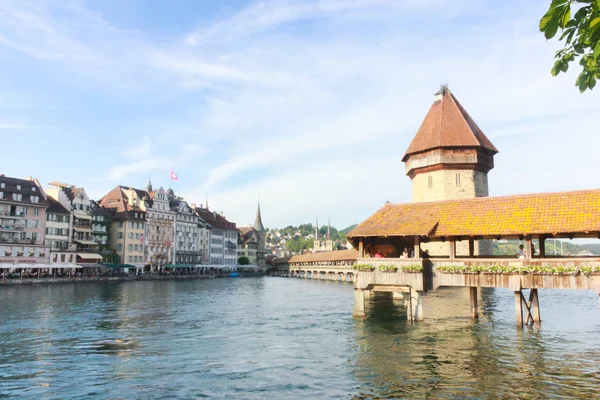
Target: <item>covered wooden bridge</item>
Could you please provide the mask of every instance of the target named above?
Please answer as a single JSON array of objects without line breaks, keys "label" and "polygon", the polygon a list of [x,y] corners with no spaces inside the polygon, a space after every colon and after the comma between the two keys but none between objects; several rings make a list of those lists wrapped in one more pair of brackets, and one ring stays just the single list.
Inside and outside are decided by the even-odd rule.
[{"label": "covered wooden bridge", "polygon": [[289,257],[277,258],[273,260],[273,268],[270,270],[272,275],[280,276],[299,277],[313,279],[323,279],[341,281],[352,281],[356,275],[353,266],[356,262],[359,253],[353,249],[328,252],[321,252],[299,255],[294,255]]},{"label": "covered wooden bridge", "polygon": [[[537,290],[542,288],[565,289],[588,289],[600,293],[600,257],[559,257],[546,255],[545,242],[553,238],[600,238],[600,190],[533,194],[501,197],[484,197],[445,201],[401,204],[387,204],[349,233],[346,237],[358,251],[357,266],[360,272],[355,284],[355,316],[364,318],[364,297],[373,291],[405,292],[412,319],[422,319],[420,292],[435,289],[441,286],[462,286],[471,288],[471,304],[473,316],[477,318],[477,287],[499,287],[514,290],[518,325],[540,320],[539,305]],[[490,254],[490,240],[518,239],[523,241],[523,253],[510,256],[495,256]],[[525,299],[522,289],[531,289],[529,299]]]}]

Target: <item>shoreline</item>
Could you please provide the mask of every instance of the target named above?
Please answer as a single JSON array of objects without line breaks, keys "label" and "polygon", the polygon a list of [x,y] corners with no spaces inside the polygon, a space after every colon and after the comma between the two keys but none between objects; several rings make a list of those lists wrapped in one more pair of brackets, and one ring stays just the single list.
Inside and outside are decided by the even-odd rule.
[{"label": "shoreline", "polygon": [[[228,277],[225,275],[184,275],[180,276],[176,275],[143,275],[139,276],[129,276],[117,277],[113,276],[103,277],[79,277],[57,278],[38,278],[10,279],[0,280],[0,287],[5,286],[33,285],[71,283],[98,282],[117,282],[140,281],[171,280],[190,280],[201,279],[224,278]],[[244,277],[253,277],[264,276],[264,274],[252,274],[243,276]]]}]

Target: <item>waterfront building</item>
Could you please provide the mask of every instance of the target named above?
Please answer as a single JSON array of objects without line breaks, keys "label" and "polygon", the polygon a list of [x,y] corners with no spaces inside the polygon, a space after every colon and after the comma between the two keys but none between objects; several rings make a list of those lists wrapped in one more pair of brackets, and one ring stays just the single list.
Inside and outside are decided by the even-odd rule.
[{"label": "waterfront building", "polygon": [[192,208],[195,214],[198,218],[198,229],[197,248],[201,255],[200,264],[209,264],[211,259],[211,236],[213,228],[211,224],[207,221],[202,218],[200,214],[201,214],[202,206],[198,207],[194,204],[191,204]]},{"label": "waterfront building", "polygon": [[38,181],[30,177],[23,179],[13,178],[0,174],[0,263],[6,264],[21,263],[49,263],[50,249],[45,243],[45,232],[46,212],[49,206],[46,195]]},{"label": "waterfront building", "polygon": [[129,187],[121,186],[117,186],[99,200],[99,205],[111,211],[111,223],[109,229],[109,242],[111,247],[116,253],[120,259],[121,263],[132,265],[139,270],[144,268],[146,257],[146,231],[147,223],[145,210],[150,200],[145,191]]},{"label": "waterfront building", "polygon": [[99,253],[99,245],[93,240],[92,221],[91,202],[84,188],[78,187],[63,183],[57,182],[51,182],[46,190],[47,195],[52,198],[70,212],[69,251],[75,251],[76,255],[74,261],[79,264],[92,263],[97,263],[101,261],[102,257]]},{"label": "waterfront building", "polygon": [[[498,151],[447,87],[443,86],[435,95],[434,101],[402,159],[405,164],[405,173],[411,178],[413,202],[423,202],[464,199],[489,196],[488,173],[494,166],[494,156]],[[447,255],[449,251],[444,243],[423,244],[422,248],[432,254]],[[490,242],[480,241],[475,244],[474,254],[487,254],[490,250]],[[460,254],[469,254],[468,242],[458,242],[456,251]]]},{"label": "waterfront building", "polygon": [[257,251],[260,238],[257,230],[254,227],[251,226],[239,228],[240,234],[239,244],[238,251],[238,257],[247,257],[250,264],[258,265],[257,260]]},{"label": "waterfront building", "polygon": [[176,211],[175,240],[175,264],[199,264],[202,259],[200,251],[197,247],[198,233],[199,229],[198,222],[198,217],[186,201],[180,198],[171,198],[172,209]]},{"label": "waterfront building", "polygon": [[210,265],[237,265],[238,251],[239,230],[237,229],[236,224],[227,220],[223,215],[205,208],[197,208],[196,210],[200,217],[209,224],[212,228],[210,235]]},{"label": "waterfront building", "polygon": [[69,209],[49,195],[47,198],[49,205],[46,215],[45,234],[45,245],[50,248],[50,263],[75,263],[76,259],[76,249],[71,244],[71,214]]},{"label": "waterfront building", "polygon": [[493,157],[498,151],[446,86],[436,93],[434,102],[402,159],[405,164],[405,171],[412,181],[412,202],[420,202],[461,199],[488,196],[488,173],[494,166]]},{"label": "waterfront building", "polygon": [[259,265],[257,266],[266,267],[265,255],[266,257],[266,231],[263,225],[261,216],[260,203],[258,205],[254,226],[239,228],[240,234],[238,254],[239,257],[245,256],[250,260],[250,264]]},{"label": "waterfront building", "polygon": [[92,240],[99,246],[99,253],[102,257],[102,263],[111,263],[116,264],[120,263],[120,259],[110,247],[109,242],[109,230],[111,223],[111,211],[101,206],[98,203],[92,200],[90,206],[92,218]]},{"label": "waterfront building", "polygon": [[146,189],[151,200],[146,208],[148,229],[147,244],[148,249],[146,262],[152,266],[150,267],[154,270],[164,265],[174,263],[174,238],[177,212],[171,209],[170,202],[166,192],[162,186],[157,190],[154,190],[150,181]]}]

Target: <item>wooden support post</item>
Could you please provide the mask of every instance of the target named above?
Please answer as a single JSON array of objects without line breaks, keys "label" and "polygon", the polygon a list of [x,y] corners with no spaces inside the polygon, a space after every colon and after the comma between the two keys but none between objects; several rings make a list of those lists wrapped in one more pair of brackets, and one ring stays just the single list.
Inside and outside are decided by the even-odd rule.
[{"label": "wooden support post", "polygon": [[478,318],[478,292],[477,287],[471,287],[469,288],[470,294],[470,305],[472,318]]},{"label": "wooden support post", "polygon": [[364,258],[364,248],[363,239],[360,239],[359,243],[358,254],[358,258]]},{"label": "wooden support post", "polygon": [[423,312],[421,298],[420,293],[412,288],[410,288],[411,316],[413,321],[423,321]]},{"label": "wooden support post", "polygon": [[545,236],[541,235],[540,237],[539,235],[539,253],[540,257],[545,257]]},{"label": "wooden support post", "polygon": [[518,328],[522,328],[523,326],[523,317],[522,298],[522,294],[521,290],[514,292],[515,311],[516,313],[516,323]]},{"label": "wooden support post", "polygon": [[531,237],[526,237],[525,242],[525,256],[527,260],[530,260],[532,257],[532,244]]},{"label": "wooden support post", "polygon": [[469,238],[468,242],[469,250],[469,257],[474,257],[474,240],[473,238]]},{"label": "wooden support post", "polygon": [[455,238],[451,238],[449,241],[449,256],[451,260],[455,259],[456,257],[456,245]]},{"label": "wooden support post", "polygon": [[419,235],[415,236],[414,247],[414,257],[417,258],[421,258],[420,238],[419,236],[418,236]]},{"label": "wooden support post", "polygon": [[363,319],[366,317],[365,310],[365,304],[364,291],[355,289],[354,292],[354,305],[353,316],[354,318]]},{"label": "wooden support post", "polygon": [[538,289],[533,287],[530,291],[529,302],[528,306],[529,312],[528,323],[530,318],[532,322],[539,322],[541,321],[539,304]]}]

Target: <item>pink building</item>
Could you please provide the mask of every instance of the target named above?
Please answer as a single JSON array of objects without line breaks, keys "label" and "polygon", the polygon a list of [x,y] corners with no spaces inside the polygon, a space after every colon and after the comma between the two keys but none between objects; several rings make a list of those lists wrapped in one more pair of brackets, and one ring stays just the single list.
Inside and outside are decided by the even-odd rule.
[{"label": "pink building", "polygon": [[23,179],[13,178],[0,174],[0,264],[16,264],[21,263],[28,264],[49,263],[49,248],[44,245],[45,233],[46,211],[48,207],[46,196],[38,182],[31,178]]}]

